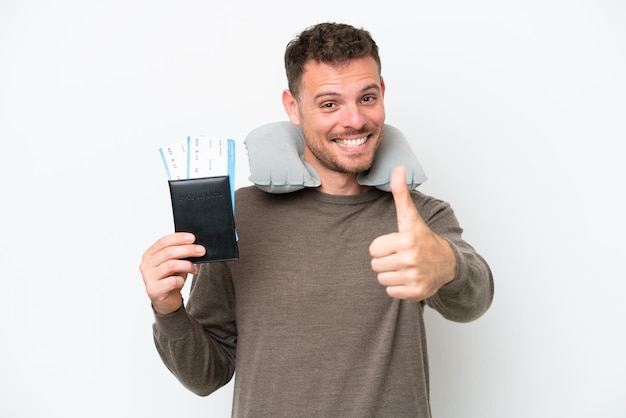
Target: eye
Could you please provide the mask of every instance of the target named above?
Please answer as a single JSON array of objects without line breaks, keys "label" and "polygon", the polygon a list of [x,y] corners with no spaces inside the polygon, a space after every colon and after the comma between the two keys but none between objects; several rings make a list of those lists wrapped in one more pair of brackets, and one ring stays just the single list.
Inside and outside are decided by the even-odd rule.
[{"label": "eye", "polygon": [[373,95],[363,96],[362,101],[364,103],[371,103],[375,101],[376,101],[376,96]]},{"label": "eye", "polygon": [[332,102],[326,102],[321,104],[321,108],[325,109],[326,110],[331,110],[335,108],[337,106],[336,103]]}]

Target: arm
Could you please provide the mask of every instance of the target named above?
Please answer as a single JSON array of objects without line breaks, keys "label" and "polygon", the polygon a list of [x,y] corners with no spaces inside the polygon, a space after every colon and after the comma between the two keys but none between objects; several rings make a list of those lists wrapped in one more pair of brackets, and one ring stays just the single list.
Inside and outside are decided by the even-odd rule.
[{"label": "arm", "polygon": [[392,176],[392,191],[396,207],[398,226],[398,232],[381,236],[374,240],[369,248],[372,258],[372,269],[378,273],[378,281],[387,288],[387,292],[390,296],[401,299],[422,300],[449,319],[461,322],[466,322],[477,318],[487,310],[493,297],[493,277],[487,264],[461,236],[462,231],[452,210],[448,204],[432,199],[420,207],[420,214],[404,181],[404,170],[397,167]]},{"label": "arm", "polygon": [[187,306],[170,315],[156,315],[154,330],[155,344],[162,359],[168,368],[186,388],[199,395],[206,396],[229,382],[235,370],[236,329],[234,315],[234,298],[229,278],[226,274],[229,270],[226,263],[201,264],[198,274],[194,277]]},{"label": "arm", "polygon": [[447,319],[459,322],[468,322],[476,319],[483,315],[491,305],[494,293],[494,285],[492,273],[486,261],[475,249],[462,239],[462,230],[452,209],[447,203],[439,202],[439,206],[428,221],[429,225],[438,236],[447,241],[454,254],[455,264],[454,279],[439,288],[437,292],[425,300],[427,304]]},{"label": "arm", "polygon": [[[202,247],[193,244],[193,235],[178,233],[169,235],[160,239],[144,253],[140,268],[155,315],[153,330],[155,345],[164,363],[185,387],[199,395],[207,395],[228,382],[234,373],[234,357],[236,333],[232,316],[232,298],[223,296],[219,289],[214,289],[216,303],[210,307],[202,303],[184,307],[181,292],[188,274],[196,274],[191,286],[190,302],[195,299],[201,301],[207,299],[202,295],[197,295],[206,289],[196,283],[213,283],[208,277],[208,265],[197,266],[181,258],[200,255],[205,251]],[[227,295],[233,294],[227,291]]]}]

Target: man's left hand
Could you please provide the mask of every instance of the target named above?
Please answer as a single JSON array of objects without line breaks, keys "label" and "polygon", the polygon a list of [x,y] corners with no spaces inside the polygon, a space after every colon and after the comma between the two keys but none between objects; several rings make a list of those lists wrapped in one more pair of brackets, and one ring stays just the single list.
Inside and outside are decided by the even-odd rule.
[{"label": "man's left hand", "polygon": [[400,165],[393,170],[391,181],[391,188],[396,208],[398,231],[378,237],[371,243],[369,250],[372,257],[371,265],[373,270],[378,273],[378,282],[385,287],[389,296],[400,299],[423,300],[435,294],[439,288],[454,279],[456,268],[456,261],[454,253],[449,243],[434,233],[427,225],[418,212],[412,200],[411,195],[405,180],[406,168]]}]

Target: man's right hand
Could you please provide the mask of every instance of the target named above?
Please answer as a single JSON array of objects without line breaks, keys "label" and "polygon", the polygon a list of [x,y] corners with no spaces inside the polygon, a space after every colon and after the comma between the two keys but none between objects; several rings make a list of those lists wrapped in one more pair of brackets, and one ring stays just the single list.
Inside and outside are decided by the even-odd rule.
[{"label": "man's right hand", "polygon": [[167,314],[177,311],[183,304],[181,291],[188,275],[197,273],[198,267],[190,261],[181,260],[188,257],[197,257],[206,254],[203,246],[194,244],[195,238],[191,233],[180,232],[164,236],[158,240],[144,252],[141,263],[139,267],[145,284],[147,293],[152,303],[154,310],[159,314]]}]

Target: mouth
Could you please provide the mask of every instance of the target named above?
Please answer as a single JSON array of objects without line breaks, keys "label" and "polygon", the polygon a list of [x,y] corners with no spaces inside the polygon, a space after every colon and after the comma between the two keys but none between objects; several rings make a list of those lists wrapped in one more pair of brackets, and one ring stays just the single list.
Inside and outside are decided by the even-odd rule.
[{"label": "mouth", "polygon": [[343,139],[339,138],[332,140],[337,144],[347,148],[355,148],[360,146],[364,144],[368,140],[369,136],[367,135],[360,138],[350,139]]}]

